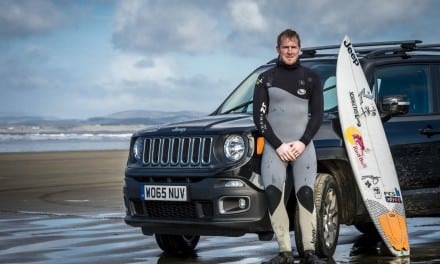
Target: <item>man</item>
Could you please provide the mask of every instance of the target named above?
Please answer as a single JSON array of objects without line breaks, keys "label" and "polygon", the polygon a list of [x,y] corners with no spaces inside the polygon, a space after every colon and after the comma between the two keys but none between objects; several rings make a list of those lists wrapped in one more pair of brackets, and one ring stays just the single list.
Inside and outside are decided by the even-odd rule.
[{"label": "man", "polygon": [[288,29],[278,35],[276,49],[279,55],[277,65],[259,76],[256,83],[254,93],[253,116],[255,124],[265,141],[261,167],[261,174],[268,202],[268,208],[273,230],[277,239],[280,253],[268,263],[293,263],[293,259],[289,229],[289,221],[284,202],[284,196],[287,168],[291,168],[293,172],[295,192],[299,207],[299,217],[306,263],[315,263],[318,259],[314,252],[315,248],[316,213],[314,203],[314,186],[317,169],[316,155],[312,139],[321,125],[323,113],[323,99],[321,82],[318,75],[311,70],[300,65],[299,56],[301,48],[300,38],[296,31]]}]

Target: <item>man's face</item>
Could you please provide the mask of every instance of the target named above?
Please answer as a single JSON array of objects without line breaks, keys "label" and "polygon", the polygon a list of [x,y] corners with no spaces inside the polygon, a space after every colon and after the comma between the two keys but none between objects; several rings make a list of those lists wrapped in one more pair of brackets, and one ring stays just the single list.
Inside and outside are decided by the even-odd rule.
[{"label": "man's face", "polygon": [[292,38],[282,37],[281,39],[281,43],[278,48],[277,46],[277,51],[280,56],[281,61],[288,65],[292,65],[293,64],[298,60],[301,48],[298,44],[298,40],[296,38]]}]

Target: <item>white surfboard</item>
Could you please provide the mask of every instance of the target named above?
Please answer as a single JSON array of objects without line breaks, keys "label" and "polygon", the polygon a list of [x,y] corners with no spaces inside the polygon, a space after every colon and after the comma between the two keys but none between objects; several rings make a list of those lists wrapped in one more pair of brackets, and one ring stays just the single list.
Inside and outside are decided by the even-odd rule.
[{"label": "white surfboard", "polygon": [[347,152],[361,195],[369,214],[384,242],[394,256],[408,256],[410,252],[405,212],[401,191],[392,157],[380,117],[372,94],[358,58],[349,38],[346,35],[340,46],[337,63],[337,95],[339,116],[345,144]]}]

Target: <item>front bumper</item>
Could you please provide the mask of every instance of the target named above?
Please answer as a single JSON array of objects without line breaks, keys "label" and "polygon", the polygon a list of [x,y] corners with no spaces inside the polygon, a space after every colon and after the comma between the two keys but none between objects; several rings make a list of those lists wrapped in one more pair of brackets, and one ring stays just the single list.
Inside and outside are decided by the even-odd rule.
[{"label": "front bumper", "polygon": [[[150,235],[155,233],[166,234],[201,235],[241,236],[247,233],[258,233],[272,230],[267,212],[266,199],[263,191],[243,178],[220,177],[195,179],[178,182],[179,181],[154,182],[155,185],[173,185],[180,186],[184,185],[188,187],[189,200],[185,202],[157,201],[146,201],[141,198],[144,184],[152,184],[150,177],[132,177],[125,175],[124,197],[126,212],[125,222],[129,225],[142,228],[143,234]],[[242,182],[243,186],[225,187],[226,183],[238,180]]]}]

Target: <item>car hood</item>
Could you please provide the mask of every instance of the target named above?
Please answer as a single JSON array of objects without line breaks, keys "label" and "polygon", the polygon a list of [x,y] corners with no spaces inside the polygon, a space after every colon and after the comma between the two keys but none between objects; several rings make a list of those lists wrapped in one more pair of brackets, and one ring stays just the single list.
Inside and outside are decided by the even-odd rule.
[{"label": "car hood", "polygon": [[[248,114],[228,114],[226,115],[217,115],[201,117],[199,118],[186,121],[167,124],[159,127],[144,130],[136,132],[133,136],[179,136],[202,135],[209,135],[220,134],[237,133],[242,134],[256,131],[252,116]],[[332,145],[339,146],[341,143],[341,134],[338,120],[337,120],[333,114],[325,114],[322,125],[314,138],[315,146],[320,147],[321,145],[326,146]]]},{"label": "car hood", "polygon": [[252,116],[248,114],[229,114],[223,115],[207,116],[186,121],[167,124],[159,127],[143,130],[136,133],[136,135],[149,134],[171,135],[188,134],[208,134],[240,132],[240,133],[252,131],[256,130],[255,126],[252,119]]}]

